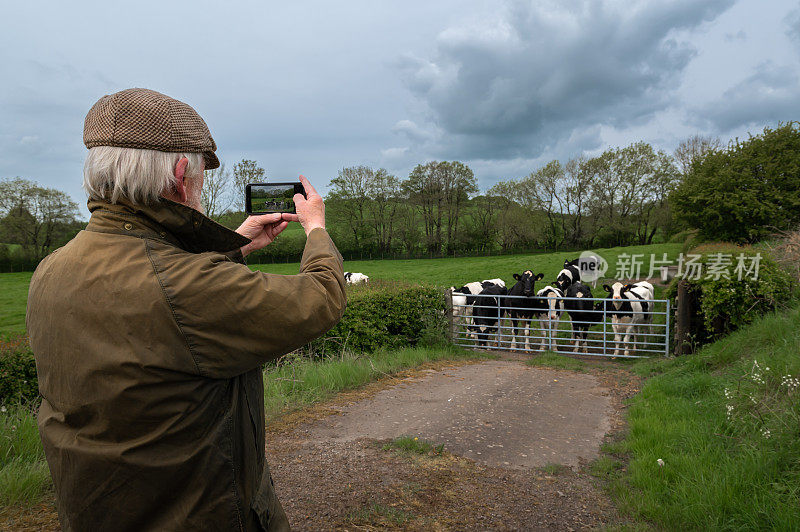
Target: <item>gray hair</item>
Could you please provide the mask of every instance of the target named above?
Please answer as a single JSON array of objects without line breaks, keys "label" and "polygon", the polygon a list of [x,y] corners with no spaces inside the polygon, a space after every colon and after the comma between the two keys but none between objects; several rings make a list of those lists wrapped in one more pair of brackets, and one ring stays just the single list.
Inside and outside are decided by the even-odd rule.
[{"label": "gray hair", "polygon": [[177,163],[184,156],[189,160],[185,176],[196,177],[203,175],[204,161],[202,153],[175,153],[144,149],[104,146],[90,147],[84,166],[83,187],[90,199],[102,199],[114,203],[123,198],[135,204],[153,204],[158,202],[161,195],[170,192],[174,187],[174,170]]}]

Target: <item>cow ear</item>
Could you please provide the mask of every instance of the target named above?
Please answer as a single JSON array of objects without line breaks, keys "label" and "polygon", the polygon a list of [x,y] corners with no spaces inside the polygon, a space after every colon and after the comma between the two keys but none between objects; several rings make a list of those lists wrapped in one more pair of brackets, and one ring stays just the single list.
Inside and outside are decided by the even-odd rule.
[{"label": "cow ear", "polygon": [[565,269],[569,264],[569,260],[567,259],[565,259],[564,264]]},{"label": "cow ear", "polygon": [[608,284],[604,284],[603,287],[604,290],[610,293],[611,291],[612,293],[612,289]]},{"label": "cow ear", "polygon": [[624,287],[623,292],[631,290],[634,286],[634,284],[626,284]]},{"label": "cow ear", "polygon": [[521,278],[519,274],[514,273],[513,276],[514,279],[516,280],[520,280]]},{"label": "cow ear", "polygon": [[535,278],[536,281],[543,279],[544,275],[543,273],[539,273]]}]

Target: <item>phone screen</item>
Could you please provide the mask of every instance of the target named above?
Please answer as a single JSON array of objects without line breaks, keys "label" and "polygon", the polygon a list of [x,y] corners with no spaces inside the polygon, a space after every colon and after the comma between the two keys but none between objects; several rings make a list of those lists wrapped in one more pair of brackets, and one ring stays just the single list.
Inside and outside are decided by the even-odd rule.
[{"label": "phone screen", "polygon": [[298,193],[305,195],[303,187],[298,181],[291,183],[268,183],[270,184],[257,183],[247,184],[246,189],[246,198],[245,205],[247,214],[262,214],[279,212],[296,213],[296,208],[293,196]]}]

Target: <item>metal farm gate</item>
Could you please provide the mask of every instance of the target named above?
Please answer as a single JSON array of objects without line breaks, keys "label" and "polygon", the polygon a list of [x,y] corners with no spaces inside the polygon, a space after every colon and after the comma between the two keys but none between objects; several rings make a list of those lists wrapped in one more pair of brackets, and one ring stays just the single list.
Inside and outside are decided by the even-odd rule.
[{"label": "metal farm gate", "polygon": [[[669,354],[670,302],[664,299],[638,300],[633,301],[646,304],[647,310],[632,314],[620,320],[614,320],[613,300],[608,298],[582,298],[552,297],[560,305],[570,301],[591,301],[591,310],[583,310],[573,314],[581,319],[574,320],[568,311],[562,310],[556,318],[552,312],[542,312],[529,319],[530,301],[537,297],[513,296],[474,295],[474,305],[451,303],[451,335],[454,343],[460,346],[485,349],[528,352],[550,351],[562,354],[578,354],[609,357],[642,358]],[[573,336],[573,327],[585,329],[585,338]]]}]

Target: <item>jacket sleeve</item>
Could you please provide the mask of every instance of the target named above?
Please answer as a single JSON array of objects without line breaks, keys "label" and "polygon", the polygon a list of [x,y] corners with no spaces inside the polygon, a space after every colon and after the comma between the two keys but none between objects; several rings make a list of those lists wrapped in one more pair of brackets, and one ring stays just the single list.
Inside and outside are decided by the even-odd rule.
[{"label": "jacket sleeve", "polygon": [[346,297],[342,258],[325,229],[315,229],[308,236],[298,275],[279,275],[254,271],[222,254],[212,253],[203,254],[188,264],[168,268],[175,271],[157,272],[176,320],[182,332],[200,375],[212,378],[228,378],[245,372],[295,349],[324,334],[340,320],[346,305]]}]

